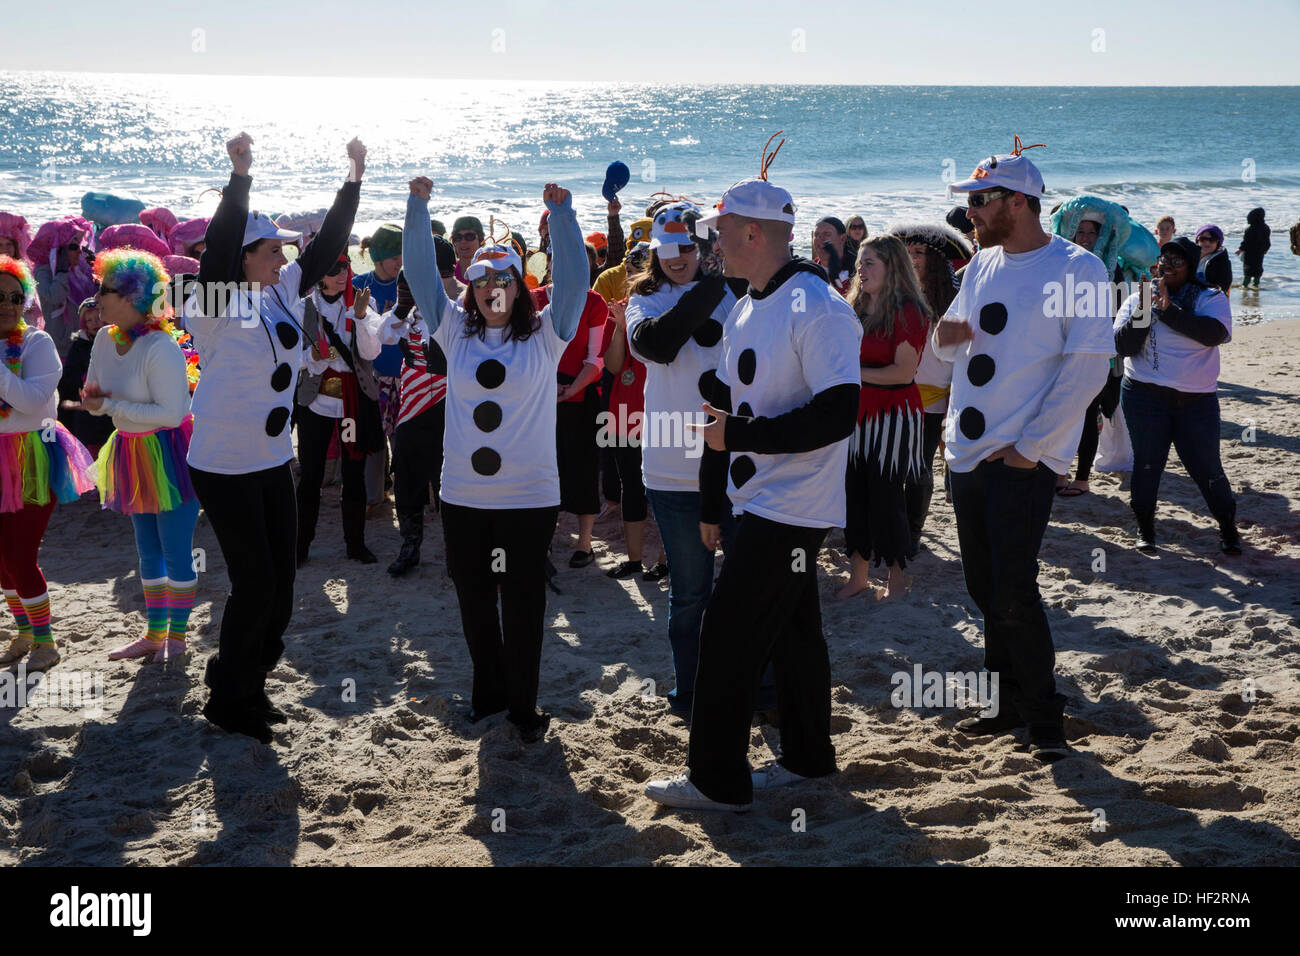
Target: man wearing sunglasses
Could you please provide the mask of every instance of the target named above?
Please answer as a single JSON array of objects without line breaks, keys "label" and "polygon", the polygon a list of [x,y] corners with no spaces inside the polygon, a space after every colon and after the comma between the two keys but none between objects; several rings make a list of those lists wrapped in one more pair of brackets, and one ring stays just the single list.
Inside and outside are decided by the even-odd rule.
[{"label": "man wearing sunglasses", "polygon": [[466,215],[457,218],[454,222],[451,236],[451,240],[456,256],[455,278],[466,285],[465,271],[473,260],[475,255],[483,244],[485,235],[481,221],[476,216]]},{"label": "man wearing sunglasses", "polygon": [[[952,479],[952,495],[967,591],[984,616],[985,668],[995,676],[995,705],[956,724],[968,736],[1006,734],[1027,726],[1030,752],[1045,763],[1069,755],[1063,727],[1064,696],[1055,691],[1053,640],[1037,584],[1037,557],[1054,497],[1057,476],[1067,473],[1081,433],[1085,408],[1105,383],[1113,348],[1110,332],[1111,301],[1105,265],[1095,255],[1061,237],[1047,234],[1040,223],[1043,178],[1017,145],[1013,154],[988,157],[967,180],[949,186],[950,194],[965,195],[980,249],[967,267],[962,287],[931,337],[936,356],[953,364],[952,391],[944,428],[945,456]],[[1074,299],[1066,309],[1051,309],[1052,293],[1070,287],[1093,290],[1092,298]]]}]

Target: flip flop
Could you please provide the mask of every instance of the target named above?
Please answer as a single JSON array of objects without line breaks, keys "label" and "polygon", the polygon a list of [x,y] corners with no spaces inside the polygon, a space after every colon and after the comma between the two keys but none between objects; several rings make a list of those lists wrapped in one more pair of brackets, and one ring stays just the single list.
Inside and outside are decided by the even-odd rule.
[{"label": "flip flop", "polygon": [[610,163],[606,171],[604,183],[602,187],[602,194],[606,201],[612,201],[618,192],[627,185],[630,180],[630,171],[626,164],[617,160]]},{"label": "flip flop", "polygon": [[1058,497],[1067,498],[1072,498],[1082,496],[1090,493],[1090,489],[1085,489],[1074,487],[1068,485],[1058,489],[1056,493]]}]

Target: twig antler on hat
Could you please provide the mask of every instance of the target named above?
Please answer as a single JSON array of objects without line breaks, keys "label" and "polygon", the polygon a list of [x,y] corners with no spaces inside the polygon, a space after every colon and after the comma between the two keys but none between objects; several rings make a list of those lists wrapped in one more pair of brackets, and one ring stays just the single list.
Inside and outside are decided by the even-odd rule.
[{"label": "twig antler on hat", "polygon": [[759,178],[764,181],[767,181],[767,175],[770,167],[786,140],[783,138],[769,155],[768,149],[773,139],[782,134],[784,130],[779,130],[770,136],[763,148],[760,163],[760,169]]},{"label": "twig antler on hat", "polygon": [[1024,150],[1035,148],[1046,148],[1046,144],[1038,143],[1040,144],[1023,145],[1021,139],[1018,134],[1013,134],[1014,139],[1013,148],[1011,155],[1019,157]]}]

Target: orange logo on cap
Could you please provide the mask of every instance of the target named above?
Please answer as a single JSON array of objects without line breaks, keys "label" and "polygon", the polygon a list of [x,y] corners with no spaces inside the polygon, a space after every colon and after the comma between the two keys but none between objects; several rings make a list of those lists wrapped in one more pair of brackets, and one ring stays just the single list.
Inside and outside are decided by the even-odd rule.
[{"label": "orange logo on cap", "polygon": [[977,180],[987,178],[989,172],[981,166],[975,168],[970,177]]}]

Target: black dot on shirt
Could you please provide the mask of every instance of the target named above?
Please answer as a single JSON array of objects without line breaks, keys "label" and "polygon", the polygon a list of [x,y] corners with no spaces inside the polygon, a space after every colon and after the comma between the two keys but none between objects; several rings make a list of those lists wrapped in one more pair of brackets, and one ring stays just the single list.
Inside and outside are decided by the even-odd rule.
[{"label": "black dot on shirt", "polygon": [[985,419],[983,415],[977,408],[967,407],[961,413],[959,417],[959,426],[962,433],[968,440],[978,440],[985,431]]},{"label": "black dot on shirt", "polygon": [[988,334],[997,335],[1004,329],[1007,323],[1008,315],[1006,305],[996,302],[985,305],[980,312],[979,325],[981,329]]},{"label": "black dot on shirt", "polygon": [[503,416],[501,407],[493,401],[484,401],[476,406],[473,412],[473,419],[476,425],[481,431],[490,432],[494,430],[501,424]]},{"label": "black dot on shirt", "polygon": [[265,430],[268,436],[275,437],[282,433],[289,420],[291,414],[290,409],[283,407],[276,407],[268,414],[265,426]]},{"label": "black dot on shirt", "polygon": [[275,327],[276,334],[284,348],[289,349],[297,346],[299,339],[298,333],[294,326],[287,322],[278,322]]},{"label": "black dot on shirt", "polygon": [[494,389],[500,386],[504,381],[506,370],[502,363],[494,359],[489,359],[482,362],[476,370],[476,379],[481,386],[488,389]]},{"label": "black dot on shirt", "polygon": [[723,331],[722,324],[715,319],[709,318],[696,328],[692,336],[696,343],[707,348],[715,345],[720,341]]},{"label": "black dot on shirt", "polygon": [[753,411],[751,406],[746,402],[742,402],[736,410],[736,415],[743,417],[753,417]]},{"label": "black dot on shirt", "polygon": [[475,472],[481,475],[488,476],[495,475],[501,468],[501,457],[494,449],[483,447],[475,451],[471,457],[471,464]]},{"label": "black dot on shirt", "polygon": [[747,385],[751,385],[754,380],[756,369],[756,354],[753,349],[745,349],[738,358],[737,367],[738,376],[743,384]]},{"label": "black dot on shirt", "polygon": [[729,471],[734,486],[739,489],[756,474],[756,466],[752,458],[747,455],[740,455],[732,461]]},{"label": "black dot on shirt", "polygon": [[292,380],[292,372],[288,363],[280,363],[275,370],[271,378],[271,386],[275,392],[283,392],[288,388]]},{"label": "black dot on shirt", "polygon": [[712,402],[715,398],[720,387],[720,383],[717,378],[715,369],[708,369],[700,377],[698,383],[698,388],[701,396],[707,401]]},{"label": "black dot on shirt", "polygon": [[979,387],[988,383],[994,376],[996,367],[993,358],[986,354],[979,354],[972,357],[968,363],[967,372],[968,379],[972,385]]}]

